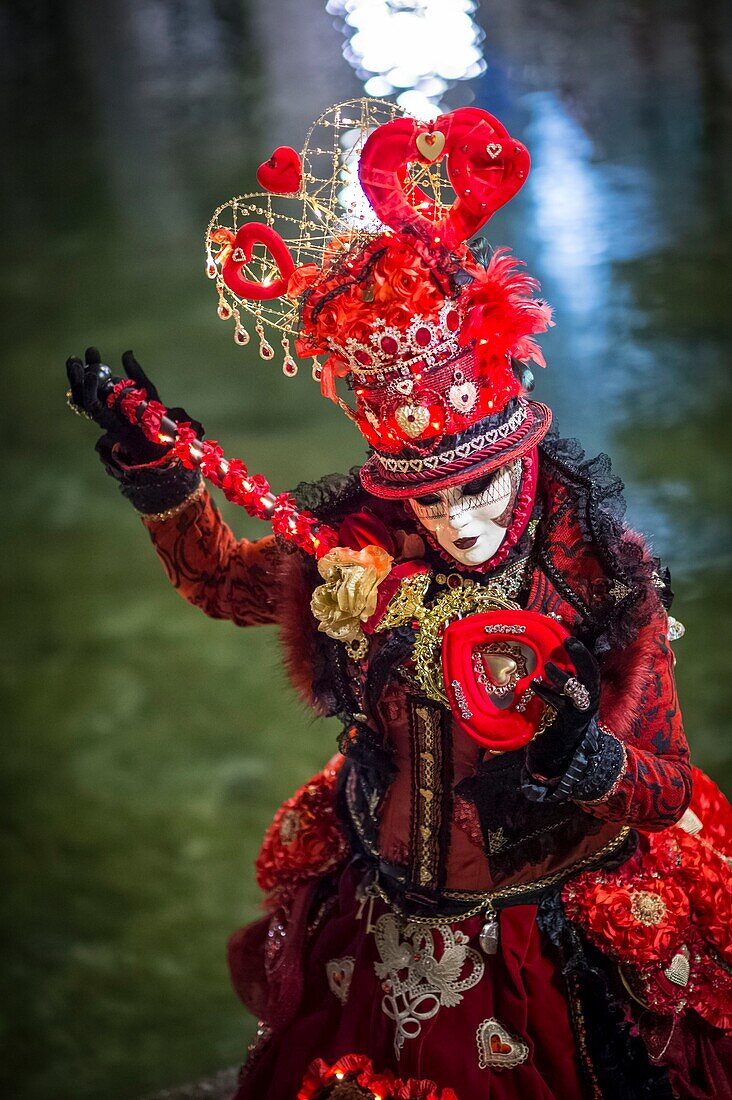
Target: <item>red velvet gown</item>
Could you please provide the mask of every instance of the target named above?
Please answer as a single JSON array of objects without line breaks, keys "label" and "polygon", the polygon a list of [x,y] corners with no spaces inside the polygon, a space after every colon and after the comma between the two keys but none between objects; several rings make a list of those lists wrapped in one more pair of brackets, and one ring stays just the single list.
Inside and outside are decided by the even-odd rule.
[{"label": "red velvet gown", "polygon": [[[681,869],[689,838],[689,805],[692,773],[675,692],[666,612],[653,590],[654,580],[639,596],[651,610],[628,643],[603,651],[600,727],[605,739],[572,797],[559,805],[527,785],[520,752],[485,760],[478,745],[455,726],[448,711],[420,695],[410,675],[410,650],[388,651],[388,637],[376,640],[363,662],[338,666],[358,695],[360,719],[377,737],[374,752],[345,736],[341,754],[278,813],[265,841],[257,872],[267,895],[265,916],[232,938],[230,957],[234,985],[260,1020],[259,1037],[244,1068],[236,1100],[287,1100],[318,1095],[327,1068],[345,1055],[364,1055],[376,1073],[390,1072],[403,1082],[404,1097],[576,1099],[590,1096],[721,1097],[726,1089],[722,1037],[732,1018],[722,932],[700,930],[699,912],[727,908],[717,833],[713,835],[713,870],[695,868],[690,878],[718,878],[669,933],[672,905],[662,890],[674,887],[667,838],[681,851],[672,867]],[[279,622],[292,679],[320,713],[334,712],[328,678],[341,660],[316,632],[308,601],[318,576],[300,554],[286,554],[273,538],[237,541],[205,493],[167,520],[144,519],[170,579],[181,595],[210,615],[244,625]],[[540,483],[548,541],[527,560],[520,602],[581,631],[583,608],[620,602],[603,555],[588,542],[565,486],[545,468]],[[677,963],[681,940],[691,944],[694,981],[683,986],[663,978],[670,951]],[[487,895],[496,895],[497,950],[480,944],[487,914],[476,911]],[[647,564],[650,559],[637,537],[625,531],[626,553]],[[703,795],[721,812],[717,793],[705,786]],[[601,916],[614,906],[618,919],[605,927]],[[378,687],[364,690],[372,672]]]}]

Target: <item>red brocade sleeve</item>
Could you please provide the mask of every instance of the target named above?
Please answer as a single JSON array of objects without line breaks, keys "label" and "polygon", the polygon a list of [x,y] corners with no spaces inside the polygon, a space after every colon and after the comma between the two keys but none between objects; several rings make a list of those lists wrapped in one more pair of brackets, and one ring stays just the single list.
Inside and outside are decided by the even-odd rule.
[{"label": "red brocade sleeve", "polygon": [[237,540],[204,489],[172,515],[164,519],[143,515],[143,520],[171,583],[184,598],[213,618],[228,619],[241,626],[268,624],[278,621],[277,602],[278,550],[273,535],[254,541]]},{"label": "red brocade sleeve", "polygon": [[599,718],[600,756],[608,752],[610,738],[620,743],[619,768],[609,788],[586,802],[574,796],[586,810],[596,816],[637,826],[650,831],[664,829],[679,820],[690,801],[692,784],[688,745],[685,737],[674,678],[674,657],[669,643],[667,617],[662,609],[622,655],[623,680],[618,685],[618,701],[614,701],[608,692],[601,697]]}]

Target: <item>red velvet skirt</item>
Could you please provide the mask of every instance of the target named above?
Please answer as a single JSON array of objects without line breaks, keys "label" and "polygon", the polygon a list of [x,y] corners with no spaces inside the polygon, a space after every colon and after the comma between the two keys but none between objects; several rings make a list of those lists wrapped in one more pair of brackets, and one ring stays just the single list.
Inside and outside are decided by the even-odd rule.
[{"label": "red velvet skirt", "polygon": [[[439,1090],[453,1089],[459,1100],[579,1100],[589,1094],[583,1085],[563,982],[549,944],[543,941],[536,923],[536,906],[518,905],[501,911],[497,953],[485,954],[478,941],[484,918],[478,915],[446,927],[403,926],[378,897],[371,908],[358,905],[355,874],[347,869],[341,877],[338,892],[316,928],[306,932],[313,897],[301,895],[286,925],[259,923],[233,937],[230,958],[235,985],[245,1002],[266,1019],[270,1029],[248,1059],[235,1100],[296,1100],[309,1066],[316,1058],[330,1064],[348,1053],[368,1056],[376,1072],[390,1071],[402,1080],[433,1081]],[[252,958],[265,954],[267,977],[257,974]]]}]

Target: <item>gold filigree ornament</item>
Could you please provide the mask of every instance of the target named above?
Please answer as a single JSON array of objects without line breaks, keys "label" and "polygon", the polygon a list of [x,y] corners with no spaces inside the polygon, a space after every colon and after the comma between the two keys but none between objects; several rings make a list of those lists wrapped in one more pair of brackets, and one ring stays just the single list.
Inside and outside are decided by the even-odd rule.
[{"label": "gold filigree ornament", "polygon": [[419,620],[425,612],[424,600],[432,579],[430,572],[421,572],[406,577],[401,580],[399,587],[389,602],[383,615],[375,627],[375,632],[383,632],[387,630],[394,629],[416,619]]},{"label": "gold filigree ornament", "polygon": [[525,677],[528,673],[526,656],[518,645],[500,641],[483,644],[473,652],[473,670],[478,681],[492,697],[499,698],[512,692],[521,678]]},{"label": "gold filigree ornament", "polygon": [[477,586],[450,589],[438,597],[429,609],[424,611],[420,619],[420,627],[414,643],[415,676],[427,697],[447,705],[448,699],[445,693],[441,659],[442,637],[449,623],[470,614],[498,610],[519,610],[518,604],[504,597],[492,586],[481,587]]}]

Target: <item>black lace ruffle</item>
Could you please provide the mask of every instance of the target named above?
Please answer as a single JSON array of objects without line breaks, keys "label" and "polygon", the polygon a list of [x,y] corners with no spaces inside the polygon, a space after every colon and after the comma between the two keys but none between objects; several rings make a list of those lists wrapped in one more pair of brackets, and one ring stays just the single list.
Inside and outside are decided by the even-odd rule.
[{"label": "black lace ruffle", "polygon": [[[577,440],[561,438],[551,431],[539,447],[544,486],[554,487],[559,500],[557,506],[548,510],[537,537],[537,561],[559,591],[580,613],[579,633],[594,637],[594,649],[598,655],[630,644],[643,626],[650,621],[660,599],[669,607],[671,598],[667,572],[648,552],[643,541],[625,526],[625,505],[622,481],[613,474],[609,457],[605,453],[589,459]],[[577,523],[585,547],[598,557],[604,576],[590,581],[581,567],[582,546],[572,542],[571,530]]]},{"label": "black lace ruffle", "polygon": [[590,802],[602,798],[614,784],[624,764],[624,749],[618,740],[601,729],[593,719],[564,774],[557,780],[544,783],[523,768],[521,788],[526,798],[533,802],[561,802],[570,799],[582,802]]},{"label": "black lace ruffle", "polygon": [[334,513],[345,510],[352,511],[358,496],[365,496],[359,477],[360,466],[356,465],[346,474],[334,473],[326,475],[315,482],[302,482],[291,491],[299,509],[311,511],[323,520],[331,518]]}]

